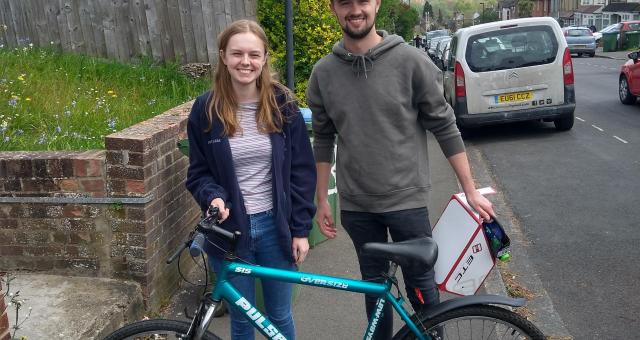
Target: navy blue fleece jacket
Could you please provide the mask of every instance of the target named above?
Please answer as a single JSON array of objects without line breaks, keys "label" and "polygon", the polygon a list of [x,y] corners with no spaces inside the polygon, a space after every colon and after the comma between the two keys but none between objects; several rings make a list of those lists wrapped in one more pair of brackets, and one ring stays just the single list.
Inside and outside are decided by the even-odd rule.
[{"label": "navy blue fleece jacket", "polygon": [[[309,138],[303,118],[296,104],[287,100],[286,95],[277,90],[277,101],[285,118],[282,132],[270,134],[272,149],[272,168],[273,212],[283,250],[294,260],[291,247],[292,237],[307,237],[312,227],[312,220],[315,213],[314,196],[316,181],[315,163]],[[208,125],[206,111],[212,96],[208,91],[196,99],[189,116],[187,129],[189,141],[190,162],[187,177],[186,186],[203,211],[207,209],[210,202],[215,198],[220,198],[231,204],[230,215],[220,226],[232,232],[237,230],[243,233],[237,248],[237,255],[242,256],[248,252],[249,220],[235,172],[228,138],[223,135],[223,128],[215,116],[211,131],[204,132]],[[222,257],[222,252],[208,242],[205,247],[207,254]],[[208,240],[226,249],[228,245],[223,240],[210,235]]]}]

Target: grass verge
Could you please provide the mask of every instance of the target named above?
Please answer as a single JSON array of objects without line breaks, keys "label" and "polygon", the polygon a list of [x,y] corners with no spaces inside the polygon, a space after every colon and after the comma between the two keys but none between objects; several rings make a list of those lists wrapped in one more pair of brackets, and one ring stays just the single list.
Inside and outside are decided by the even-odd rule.
[{"label": "grass verge", "polygon": [[17,48],[0,47],[0,151],[15,150],[79,150],[104,148],[104,136],[150,118],[195,97],[210,88],[210,79],[191,79],[178,72],[178,65],[157,66],[147,60],[133,66],[108,60],[29,47]]}]

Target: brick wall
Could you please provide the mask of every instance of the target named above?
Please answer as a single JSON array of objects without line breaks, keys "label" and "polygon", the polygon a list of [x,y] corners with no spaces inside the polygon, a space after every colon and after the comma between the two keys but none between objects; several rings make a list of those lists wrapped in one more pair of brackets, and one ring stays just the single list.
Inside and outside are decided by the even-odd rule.
[{"label": "brick wall", "polygon": [[[198,208],[184,186],[188,160],[176,147],[177,140],[186,137],[186,120],[192,103],[187,103],[153,118],[105,138],[106,150],[94,150],[78,152],[0,152],[0,268],[7,270],[25,269],[64,274],[132,279],[141,283],[148,307],[155,310],[172,294],[179,279],[175,265],[167,266],[164,260],[185,238],[199,214]],[[191,262],[183,258],[184,269],[188,269]]]}]

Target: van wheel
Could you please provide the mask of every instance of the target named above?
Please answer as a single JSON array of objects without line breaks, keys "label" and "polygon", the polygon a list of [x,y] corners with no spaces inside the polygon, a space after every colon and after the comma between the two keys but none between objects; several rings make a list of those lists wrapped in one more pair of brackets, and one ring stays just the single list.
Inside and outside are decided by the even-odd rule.
[{"label": "van wheel", "polygon": [[567,131],[571,129],[573,127],[574,123],[574,115],[573,113],[569,116],[557,119],[554,120],[554,123],[556,130],[561,131]]},{"label": "van wheel", "polygon": [[594,52],[589,55],[591,57],[595,57],[595,52]]},{"label": "van wheel", "polygon": [[619,80],[619,96],[620,100],[623,104],[628,105],[634,104],[636,100],[636,96],[635,96],[630,92],[629,88],[629,84],[627,79],[626,76],[622,75]]}]

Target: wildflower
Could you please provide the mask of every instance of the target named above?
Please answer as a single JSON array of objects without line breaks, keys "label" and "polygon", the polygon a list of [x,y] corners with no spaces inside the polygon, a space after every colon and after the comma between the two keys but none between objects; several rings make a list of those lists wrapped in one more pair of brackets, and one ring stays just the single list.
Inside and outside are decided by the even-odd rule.
[{"label": "wildflower", "polygon": [[116,98],[117,96],[118,95],[114,94],[110,97]]},{"label": "wildflower", "polygon": [[16,108],[17,104],[17,98],[12,98],[8,101],[8,105],[14,108]]},{"label": "wildflower", "polygon": [[109,119],[108,124],[109,128],[113,130],[115,130],[116,124],[116,120],[114,118],[110,118],[112,119]]},{"label": "wildflower", "polygon": [[72,101],[71,105],[73,106],[71,107],[75,107],[77,104],[77,103],[74,99],[74,101]]},{"label": "wildflower", "polygon": [[150,106],[154,105],[156,103],[156,99],[152,99],[150,100],[149,100],[147,104]]},{"label": "wildflower", "polygon": [[107,94],[113,94],[116,93],[112,90],[109,90],[108,89]]},{"label": "wildflower", "polygon": [[4,48],[4,44],[0,44],[0,49],[3,48]]},{"label": "wildflower", "polygon": [[57,134],[58,133],[61,133],[61,129],[62,130],[60,126],[57,126],[55,130]]},{"label": "wildflower", "polygon": [[30,97],[26,97],[25,100],[27,101],[31,101],[31,98]]},{"label": "wildflower", "polygon": [[21,129],[17,129],[19,130],[16,130],[16,135],[18,135],[18,136],[23,134],[25,132]]},{"label": "wildflower", "polygon": [[29,47],[32,48],[34,47],[33,43],[29,43]]},{"label": "wildflower", "polygon": [[25,74],[21,74],[17,79],[24,82],[25,81],[24,77],[26,76]]},{"label": "wildflower", "polygon": [[42,134],[41,135],[38,140],[38,144],[42,145],[43,144],[47,141],[46,137],[44,133]]},{"label": "wildflower", "polygon": [[5,136],[4,138],[4,142],[9,142],[10,141],[10,137],[9,136]]}]

